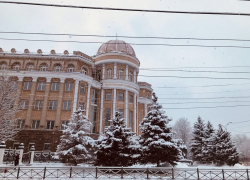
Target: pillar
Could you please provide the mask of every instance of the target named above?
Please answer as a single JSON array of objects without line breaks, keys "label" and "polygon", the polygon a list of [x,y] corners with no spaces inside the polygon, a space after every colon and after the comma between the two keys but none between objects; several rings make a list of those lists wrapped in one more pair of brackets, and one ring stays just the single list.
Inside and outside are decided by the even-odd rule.
[{"label": "pillar", "polygon": [[65,78],[60,78],[59,91],[59,95],[57,105],[56,116],[55,127],[60,127],[61,111],[63,106],[62,102],[64,89],[64,84]]},{"label": "pillar", "polygon": [[126,65],[126,80],[129,80],[128,75],[128,65]]},{"label": "pillar", "polygon": [[24,148],[24,144],[22,143],[21,143],[18,148],[19,152],[20,150],[19,157],[20,157],[19,160],[19,165],[23,164],[22,163],[23,152]]},{"label": "pillar", "polygon": [[145,112],[144,116],[146,116],[147,112],[147,104],[145,102],[144,107],[144,112]]},{"label": "pillar", "polygon": [[50,83],[52,78],[47,78],[46,81],[45,91],[45,95],[43,101],[42,113],[40,125],[44,127],[46,127],[46,117],[48,106],[48,101],[50,89]]},{"label": "pillar", "polygon": [[33,164],[34,162],[34,158],[35,146],[33,144],[32,147],[30,149],[31,154],[30,155],[30,164]]},{"label": "pillar", "polygon": [[90,107],[89,109],[90,105],[90,93],[91,85],[92,84],[88,83],[88,89],[87,102],[86,115],[86,116],[89,120],[89,111]]},{"label": "pillar", "polygon": [[3,163],[3,160],[5,149],[6,148],[5,141],[2,141],[0,145],[0,165],[4,164]]},{"label": "pillar", "polygon": [[133,123],[134,126],[133,130],[136,134],[136,119],[137,115],[136,117],[137,112],[136,109],[137,105],[136,100],[136,95],[134,92],[134,110],[133,114],[134,112],[133,116],[134,114]]},{"label": "pillar", "polygon": [[128,121],[129,117],[128,112],[128,90],[126,90],[125,93],[125,117],[124,115],[126,122],[125,123],[128,128]]},{"label": "pillar", "polygon": [[100,122],[99,126],[100,124],[99,130],[99,134],[102,132],[102,128],[103,124],[102,126],[103,120],[103,109],[104,111],[103,107],[104,95],[104,91],[102,88],[101,93],[101,100],[100,115],[100,119],[99,124]]},{"label": "pillar", "polygon": [[105,79],[105,64],[102,64],[102,79]]},{"label": "pillar", "polygon": [[114,77],[112,78],[117,79],[117,63],[114,63]]},{"label": "pillar", "polygon": [[77,108],[78,93],[79,91],[79,80],[75,80],[75,84],[74,95],[73,108],[73,112],[77,110],[76,108]]},{"label": "pillar", "polygon": [[25,125],[28,125],[28,127],[31,123],[31,113],[34,107],[33,106],[34,99],[35,95],[36,85],[37,77],[33,77],[32,81],[31,90],[29,101],[28,107],[26,120]]},{"label": "pillar", "polygon": [[136,83],[136,70],[134,70],[134,83]]},{"label": "pillar", "polygon": [[115,118],[116,104],[116,89],[113,89],[113,118]]}]

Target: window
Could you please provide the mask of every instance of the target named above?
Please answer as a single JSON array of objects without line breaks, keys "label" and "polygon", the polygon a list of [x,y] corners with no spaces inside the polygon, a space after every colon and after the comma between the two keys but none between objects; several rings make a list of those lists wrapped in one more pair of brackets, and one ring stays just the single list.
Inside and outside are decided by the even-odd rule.
[{"label": "window", "polygon": [[59,91],[59,83],[55,82],[56,83],[52,83],[51,90],[52,91]]},{"label": "window", "polygon": [[28,107],[28,102],[30,101],[26,100],[21,100],[20,105],[20,107],[19,108],[24,110],[25,109],[29,108]]},{"label": "window", "polygon": [[46,83],[44,82],[38,82],[37,90],[40,91],[44,91],[45,89],[45,87]]},{"label": "window", "polygon": [[46,64],[42,64],[40,68],[40,71],[47,71],[48,67]]},{"label": "window", "polygon": [[150,93],[148,91],[147,96],[147,98],[150,99]]},{"label": "window", "polygon": [[124,79],[124,70],[123,69],[119,69],[118,72],[118,79]]},{"label": "window", "polygon": [[32,123],[32,129],[38,129],[40,122],[40,120],[33,120]]},{"label": "window", "polygon": [[72,91],[73,89],[73,83],[66,83],[65,86],[65,91]]},{"label": "window", "polygon": [[56,72],[60,72],[61,70],[61,65],[56,65],[54,68],[55,73]]},{"label": "window", "polygon": [[129,81],[131,81],[132,83],[133,79],[133,74],[130,70],[129,75]]},{"label": "window", "polygon": [[19,63],[15,63],[17,64],[15,64],[14,63],[13,70],[17,71],[21,71],[20,70],[21,65]]},{"label": "window", "polygon": [[36,100],[35,103],[35,105],[34,109],[37,110],[42,110],[43,102],[42,100]]},{"label": "window", "polygon": [[18,120],[17,128],[18,128],[22,129],[24,125],[24,122],[26,121],[22,120]]},{"label": "window", "polygon": [[106,100],[111,100],[111,93],[106,93]]},{"label": "window", "polygon": [[8,66],[4,63],[0,65],[0,70],[5,70],[7,67]]},{"label": "window", "polygon": [[63,104],[63,110],[70,110],[71,108],[71,101],[64,101]]},{"label": "window", "polygon": [[54,121],[47,121],[47,125],[46,129],[53,129],[54,127]]},{"label": "window", "polygon": [[118,101],[123,101],[123,93],[118,93]]},{"label": "window", "polygon": [[94,89],[92,89],[92,95],[91,104],[97,105],[98,99],[98,90]]},{"label": "window", "polygon": [[24,85],[23,90],[31,90],[31,83],[33,82],[29,81],[25,81],[27,82],[24,82]]},{"label": "window", "polygon": [[32,64],[28,64],[27,67],[27,71],[32,71],[34,69],[34,65]]},{"label": "window", "polygon": [[108,68],[110,69],[107,69],[107,73],[106,78],[108,79],[112,79],[112,68]]},{"label": "window", "polygon": [[123,109],[118,109],[118,112],[122,113],[121,114],[122,119],[123,117]]},{"label": "window", "polygon": [[78,109],[79,107],[82,111],[84,108],[84,103],[80,102],[79,103]]},{"label": "window", "polygon": [[109,120],[111,119],[111,109],[110,108],[106,108],[105,111],[105,126],[109,126],[110,124]]},{"label": "window", "polygon": [[68,121],[61,121],[61,130],[65,130],[67,125],[68,125]]},{"label": "window", "polygon": [[57,105],[57,101],[49,101],[49,105],[48,109],[51,110],[56,110]]},{"label": "window", "polygon": [[131,128],[132,128],[132,124],[133,116],[133,111],[129,111],[129,118],[128,127]]},{"label": "window", "polygon": [[44,146],[43,151],[49,151],[50,149],[50,143],[44,143]]},{"label": "window", "polygon": [[84,94],[85,90],[85,86],[84,85],[80,85],[80,94]]},{"label": "window", "polygon": [[68,66],[67,72],[74,72],[75,67],[73,65],[69,65],[71,66]]},{"label": "window", "polygon": [[131,95],[129,95],[129,103],[133,103],[133,96]]},{"label": "window", "polygon": [[81,73],[87,75],[88,73],[88,69],[85,67],[81,67]]}]

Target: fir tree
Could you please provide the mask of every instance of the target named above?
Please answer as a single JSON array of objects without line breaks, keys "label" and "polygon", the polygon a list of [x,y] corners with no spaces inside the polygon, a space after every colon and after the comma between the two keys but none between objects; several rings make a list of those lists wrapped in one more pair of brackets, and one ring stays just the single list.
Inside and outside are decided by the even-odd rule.
[{"label": "fir tree", "polygon": [[212,163],[214,158],[214,133],[215,131],[212,124],[211,124],[209,120],[208,122],[205,129],[204,140],[203,157],[203,162],[210,163]]},{"label": "fir tree", "polygon": [[139,126],[141,130],[142,134],[140,137],[139,144],[140,142],[142,153],[142,163],[149,163],[147,162],[156,163],[158,167],[161,162],[167,162],[173,165],[176,164],[174,163],[182,158],[181,152],[182,153],[180,149],[174,141],[173,142],[171,129],[168,125],[170,119],[164,114],[165,112],[161,110],[162,106],[157,103],[158,96],[157,98],[154,92],[153,95],[153,102],[150,107],[151,109],[143,119]]},{"label": "fir tree", "polygon": [[133,158],[137,156],[135,155],[134,154],[135,146],[131,140],[131,138],[135,133],[132,132],[130,128],[126,128],[124,124],[124,118],[121,118],[121,113],[119,112],[115,112],[115,119],[110,120],[112,126],[108,126],[105,130],[104,136],[100,137],[97,145],[97,149],[98,149],[95,153],[97,157],[95,165],[110,166],[125,166],[132,165],[133,163]]},{"label": "fir tree", "polygon": [[57,153],[61,159],[65,162],[69,162],[75,165],[79,163],[82,163],[92,159],[93,157],[95,142],[94,141],[89,135],[91,124],[86,117],[82,114],[85,110],[78,109],[78,110],[74,112],[71,118],[69,123],[63,126],[67,129],[63,130],[63,135],[61,136],[59,145],[57,147]]},{"label": "fir tree", "polygon": [[206,137],[205,132],[205,126],[204,121],[200,118],[202,117],[198,117],[197,121],[194,125],[193,136],[192,142],[190,147],[191,153],[193,155],[191,155],[194,161],[202,162],[203,160],[203,152],[205,145],[204,140],[205,142]]},{"label": "fir tree", "polygon": [[228,132],[223,130],[222,125],[219,125],[219,128],[216,133],[214,137],[214,154],[215,152],[214,159],[214,163],[217,165],[224,165],[225,163],[231,166],[239,162],[239,154],[237,149],[231,139],[231,134]]}]

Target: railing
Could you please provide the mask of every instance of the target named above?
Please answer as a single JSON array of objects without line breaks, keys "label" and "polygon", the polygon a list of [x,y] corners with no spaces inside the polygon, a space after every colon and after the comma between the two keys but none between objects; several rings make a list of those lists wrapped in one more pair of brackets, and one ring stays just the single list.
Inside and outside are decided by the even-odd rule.
[{"label": "railing", "polygon": [[56,158],[55,156],[55,152],[45,151],[35,151],[34,154],[34,158],[33,162],[38,162],[42,163],[41,162],[47,163],[54,162],[52,163],[59,162],[60,162],[59,158]]},{"label": "railing", "polygon": [[190,168],[186,169],[168,168],[142,168],[108,167],[43,167],[45,168],[37,167],[20,167],[16,168],[12,167],[0,167],[0,179],[25,179],[29,178],[38,179],[51,179],[55,178],[66,179],[70,178],[77,179],[85,178],[96,179],[148,179],[183,180],[183,179],[188,180],[249,180],[249,173],[248,169],[200,169]]},{"label": "railing", "polygon": [[5,149],[4,153],[3,162],[5,164],[14,164],[15,158],[17,154],[20,154],[20,151],[15,149]]},{"label": "railing", "polygon": [[31,154],[30,156],[31,152],[26,152],[28,153],[23,153],[22,159],[22,163],[25,164],[29,164],[30,162]]}]

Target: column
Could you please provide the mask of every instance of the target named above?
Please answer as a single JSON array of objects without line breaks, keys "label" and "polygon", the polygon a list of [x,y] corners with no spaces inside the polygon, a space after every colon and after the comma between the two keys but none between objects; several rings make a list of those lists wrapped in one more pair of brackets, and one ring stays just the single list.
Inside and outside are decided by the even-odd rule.
[{"label": "column", "polygon": [[145,116],[144,114],[145,117],[147,113],[147,104],[145,102],[144,107]]},{"label": "column", "polygon": [[[19,92],[19,96],[21,96],[22,86],[23,82],[23,78],[25,77],[20,77],[18,76],[17,90],[19,91],[18,94]],[[21,99],[17,98],[15,102],[14,101],[15,106],[19,106],[19,100]]]},{"label": "column", "polygon": [[31,154],[30,155],[30,164],[33,164],[34,162],[34,158],[35,146],[33,144],[32,147],[30,149]]},{"label": "column", "polygon": [[75,80],[75,84],[74,95],[73,108],[73,112],[77,110],[76,108],[77,108],[78,93],[79,89],[79,80]]},{"label": "column", "polygon": [[102,64],[102,79],[105,79],[105,64]]},{"label": "column", "polygon": [[136,131],[134,131],[138,133],[137,134],[139,133],[139,129],[137,128],[140,126],[137,126],[138,121],[139,123],[138,116],[139,116],[138,113],[138,99],[137,98],[138,98],[136,95],[136,120],[135,123],[136,121],[135,126]]},{"label": "column", "polygon": [[99,124],[100,122],[99,126],[100,124],[99,131],[99,135],[102,131],[102,127],[103,119],[103,109],[104,111],[103,106],[104,95],[104,91],[102,88],[101,93],[101,100],[100,115],[100,119]]},{"label": "column", "polygon": [[115,118],[116,104],[116,89],[114,89],[113,92],[113,118]]},{"label": "column", "polygon": [[5,149],[6,148],[5,141],[2,141],[0,145],[0,165],[4,164],[3,163],[3,160]]},{"label": "column", "polygon": [[61,111],[63,106],[62,102],[63,98],[64,86],[64,82],[66,78],[60,78],[59,93],[59,95],[57,105],[56,117],[55,126],[60,127]]},{"label": "column", "polygon": [[129,122],[128,117],[129,119],[128,112],[128,90],[126,90],[125,93],[125,117],[124,115],[125,119],[125,122],[126,120],[125,124],[128,128],[128,120]]},{"label": "column", "polygon": [[19,161],[19,165],[22,165],[22,159],[23,155],[24,145],[25,144],[21,143],[18,148],[19,152],[20,150],[19,158],[20,156]]},{"label": "column", "polygon": [[112,78],[117,79],[117,63],[114,63],[114,77]]},{"label": "column", "polygon": [[134,110],[133,114],[134,112],[134,117],[133,122],[134,128],[133,129],[136,134],[136,118],[137,120],[136,116],[137,118],[136,114],[137,116],[136,105],[137,105],[136,102],[136,95],[134,92]]},{"label": "column", "polygon": [[134,70],[134,83],[136,83],[136,70]]},{"label": "column", "polygon": [[89,110],[90,104],[89,106],[90,102],[90,91],[91,85],[92,84],[88,83],[88,89],[87,102],[86,115],[87,118],[89,118]]},{"label": "column", "polygon": [[46,127],[46,117],[48,106],[48,101],[50,89],[50,83],[52,78],[47,78],[46,80],[45,93],[43,101],[42,115],[41,118],[40,126]]},{"label": "column", "polygon": [[35,95],[36,85],[37,77],[33,77],[32,82],[31,89],[31,93],[30,95],[28,107],[26,120],[25,123],[25,125],[29,125],[27,126],[31,125],[31,114],[33,107],[33,103]]},{"label": "column", "polygon": [[126,65],[126,80],[128,80],[128,65]]}]

